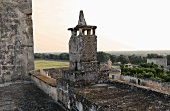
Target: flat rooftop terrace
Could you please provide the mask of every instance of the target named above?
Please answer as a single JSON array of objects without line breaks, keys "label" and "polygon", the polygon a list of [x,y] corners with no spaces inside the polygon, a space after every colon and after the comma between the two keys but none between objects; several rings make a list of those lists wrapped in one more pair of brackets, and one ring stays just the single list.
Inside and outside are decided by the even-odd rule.
[{"label": "flat rooftop terrace", "polygon": [[84,88],[77,88],[75,91],[75,93],[86,98],[91,102],[94,103],[99,106],[103,107],[104,111],[145,111],[169,111],[170,109],[170,101],[168,98],[166,99],[163,98],[153,92],[143,90],[137,89],[136,90],[132,89],[131,88],[130,86],[126,85],[122,85],[118,83],[115,83],[111,84],[97,84],[93,86]]},{"label": "flat rooftop terrace", "polygon": [[36,86],[32,83],[16,83],[18,84],[13,84],[8,86],[0,87],[0,111],[64,111],[60,106],[53,101],[51,97],[50,97],[41,90]]},{"label": "flat rooftop terrace", "polygon": [[[118,81],[120,82],[113,81],[108,84],[97,84],[92,86],[77,88],[73,88],[73,92],[82,97],[85,98],[92,103],[96,104],[98,106],[103,107],[101,108],[105,111],[151,111],[170,111],[170,98],[165,94],[154,91],[146,87],[138,86],[127,84],[123,82]],[[41,72],[36,72],[32,74],[37,77],[39,79],[50,85],[56,84],[56,81],[50,78],[43,78],[45,77],[39,73]],[[48,74],[51,75],[51,72],[54,73],[55,77],[60,77],[59,70],[57,69],[58,70],[52,69],[54,70],[48,70],[48,69],[44,71],[48,71]],[[58,75],[55,74],[57,73]]]}]

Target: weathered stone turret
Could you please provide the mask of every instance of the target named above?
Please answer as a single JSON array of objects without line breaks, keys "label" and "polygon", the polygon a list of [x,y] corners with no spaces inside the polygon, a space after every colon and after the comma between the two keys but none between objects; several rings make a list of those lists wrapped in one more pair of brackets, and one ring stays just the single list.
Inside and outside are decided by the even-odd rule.
[{"label": "weathered stone turret", "polygon": [[70,69],[62,70],[62,77],[58,79],[57,80],[57,87],[58,101],[62,104],[69,109],[72,107],[70,98],[72,98],[72,92],[70,89],[77,87],[79,87],[91,85],[97,83],[99,79],[99,75],[100,71],[99,69],[99,65],[97,61],[97,37],[95,34],[95,29],[98,27],[94,26],[91,26],[87,25],[85,20],[84,17],[83,11],[80,11],[79,19],[78,24],[77,26],[73,28],[70,28],[67,30],[71,30],[72,34],[70,39],[69,42],[69,53],[70,65]]},{"label": "weathered stone turret", "polygon": [[79,19],[78,24],[77,26],[73,28],[70,28],[67,30],[71,30],[72,34],[69,43],[69,52],[70,66],[70,70],[73,71],[78,71],[86,74],[84,80],[94,80],[98,76],[99,66],[98,62],[97,61],[97,37],[95,34],[95,29],[98,27],[94,26],[87,25],[84,16],[83,11],[80,11]]}]

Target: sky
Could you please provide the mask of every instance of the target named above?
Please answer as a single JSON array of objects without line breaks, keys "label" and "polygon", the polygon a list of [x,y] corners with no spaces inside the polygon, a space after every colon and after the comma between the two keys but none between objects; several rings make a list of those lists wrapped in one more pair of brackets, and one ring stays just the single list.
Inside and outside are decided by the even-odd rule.
[{"label": "sky", "polygon": [[33,17],[34,39],[34,52],[68,52],[68,41],[71,36],[71,32],[66,29],[70,28],[75,27],[78,23],[79,14],[80,10],[83,10],[86,22],[89,25],[96,25],[97,27],[96,31],[98,46],[98,51],[121,51],[144,50],[170,50],[170,0],[33,0]]}]

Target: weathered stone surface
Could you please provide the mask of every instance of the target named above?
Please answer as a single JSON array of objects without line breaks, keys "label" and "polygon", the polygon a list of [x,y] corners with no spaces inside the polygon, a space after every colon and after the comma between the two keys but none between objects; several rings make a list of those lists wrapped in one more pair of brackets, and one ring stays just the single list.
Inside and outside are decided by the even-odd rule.
[{"label": "weathered stone surface", "polygon": [[[164,94],[165,93],[156,92],[147,88],[134,86],[133,84],[129,84],[121,82],[115,82],[109,81],[109,82],[92,85],[85,85],[84,87],[83,84],[76,81],[75,82],[71,82],[65,78],[68,78],[73,79],[73,77],[69,75],[62,75],[65,77],[61,79],[60,73],[63,73],[58,70],[62,70],[69,71],[66,69],[45,69],[46,74],[50,75],[55,72],[56,73],[57,73],[55,77],[57,80],[56,88],[57,90],[57,97],[54,99],[58,99],[58,103],[59,103],[63,106],[69,110],[78,111],[110,111],[125,111],[123,110],[132,111],[151,111],[149,110],[158,111],[168,111],[170,107],[170,95]],[[40,73],[36,73],[36,71],[32,74],[35,75],[41,75],[41,71],[37,71]],[[80,84],[83,86],[77,87],[75,87],[75,83]],[[78,74],[76,78],[80,78],[81,75]],[[41,87],[42,89],[45,85],[40,84],[38,85],[42,85]],[[76,75],[76,72],[73,73]],[[82,82],[86,83],[85,81]],[[46,90],[49,91],[51,90]]]},{"label": "weathered stone surface", "polygon": [[8,86],[2,87],[0,87],[0,111],[65,111],[60,106],[53,101],[51,97],[50,97],[38,88],[38,87],[31,83],[23,84],[25,83],[16,83],[18,84],[13,84]]},{"label": "weathered stone surface", "polygon": [[[70,70],[75,71],[95,71],[99,70],[97,59],[97,35],[96,37],[95,32],[96,26],[91,27],[86,24],[84,17],[83,11],[80,11],[79,20],[78,25],[74,28],[70,28],[68,29],[72,31],[71,39],[70,37],[69,44],[69,48]],[[77,33],[77,32],[79,32],[78,36]]]},{"label": "weathered stone surface", "polygon": [[118,83],[112,82],[114,83],[106,84],[97,84],[93,86],[88,87],[84,87],[75,89],[74,90],[73,94],[69,94],[71,95],[71,100],[72,108],[79,110],[86,111],[86,110],[101,111],[168,111],[170,108],[170,101],[167,99],[165,99],[161,98],[161,94],[155,92],[149,91],[148,91],[145,89],[136,88],[132,89],[132,86]]},{"label": "weathered stone surface", "polygon": [[1,0],[0,3],[0,30],[0,77],[3,82],[16,80],[17,79],[29,79],[28,72],[29,71],[34,69],[33,48],[33,38],[32,17],[32,0]]}]

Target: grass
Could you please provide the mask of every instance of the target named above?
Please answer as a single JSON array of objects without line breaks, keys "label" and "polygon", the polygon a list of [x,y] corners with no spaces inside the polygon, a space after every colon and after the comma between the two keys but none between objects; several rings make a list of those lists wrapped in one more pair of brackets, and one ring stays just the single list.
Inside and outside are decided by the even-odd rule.
[{"label": "grass", "polygon": [[46,60],[36,60],[34,61],[35,65],[35,70],[40,69],[54,68],[67,67],[69,67],[69,62],[62,62],[58,61]]},{"label": "grass", "polygon": [[120,69],[120,66],[112,66],[112,68]]}]

